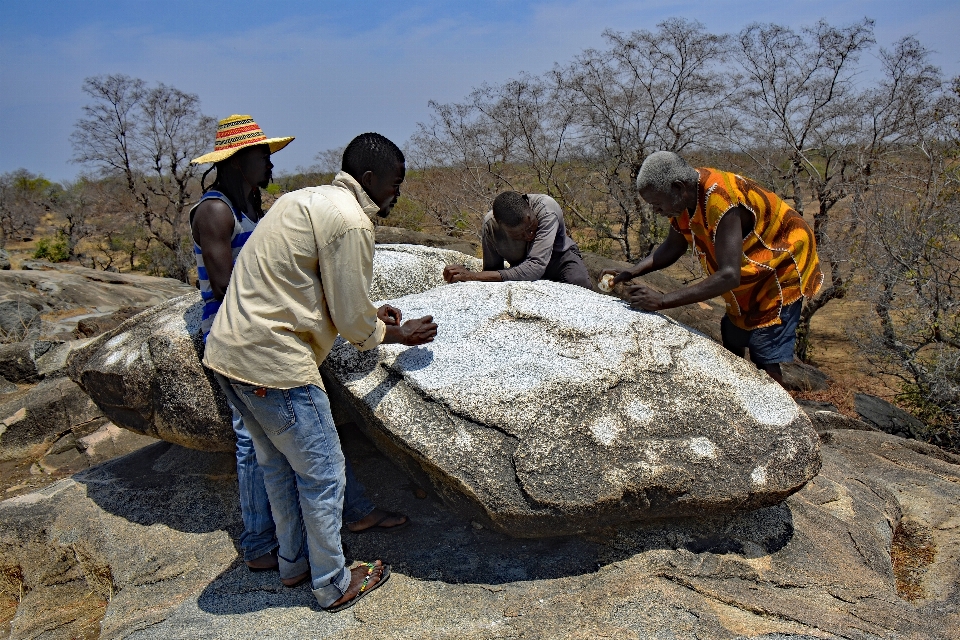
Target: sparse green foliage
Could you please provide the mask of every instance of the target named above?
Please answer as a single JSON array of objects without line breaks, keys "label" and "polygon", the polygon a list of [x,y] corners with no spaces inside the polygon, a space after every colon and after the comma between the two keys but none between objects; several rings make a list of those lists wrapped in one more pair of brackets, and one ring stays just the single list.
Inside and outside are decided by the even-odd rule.
[{"label": "sparse green foliage", "polygon": [[35,259],[45,260],[55,263],[63,262],[69,259],[70,255],[67,239],[63,235],[59,235],[53,240],[46,238],[42,238],[37,241],[33,255]]}]

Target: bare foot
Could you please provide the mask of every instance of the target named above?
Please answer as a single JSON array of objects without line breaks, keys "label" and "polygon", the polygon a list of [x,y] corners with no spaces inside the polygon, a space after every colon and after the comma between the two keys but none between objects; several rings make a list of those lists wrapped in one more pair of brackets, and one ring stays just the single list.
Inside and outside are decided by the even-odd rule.
[{"label": "bare foot", "polygon": [[360,596],[360,590],[369,573],[369,578],[363,591],[369,591],[376,587],[382,579],[383,573],[383,562],[379,559],[374,562],[372,568],[365,564],[361,564],[351,570],[351,579],[349,587],[342,597],[327,607],[325,609],[334,609],[351,601]]},{"label": "bare foot", "polygon": [[372,512],[360,520],[352,523],[347,523],[347,529],[353,533],[358,533],[370,530],[387,530],[402,527],[409,521],[407,516],[405,515],[384,510],[376,507]]}]

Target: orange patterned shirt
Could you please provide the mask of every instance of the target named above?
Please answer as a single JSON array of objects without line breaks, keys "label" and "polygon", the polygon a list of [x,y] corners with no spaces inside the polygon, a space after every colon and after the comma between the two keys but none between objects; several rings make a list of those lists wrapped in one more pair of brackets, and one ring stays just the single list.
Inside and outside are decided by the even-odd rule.
[{"label": "orange patterned shirt", "polygon": [[691,215],[689,211],[671,219],[671,226],[687,239],[708,275],[718,270],[714,243],[717,227],[724,214],[735,206],[741,205],[755,215],[754,230],[744,238],[740,285],[722,295],[727,304],[727,314],[736,326],[749,330],[780,324],[780,309],[804,297],[809,298],[816,294],[823,282],[813,232],[801,216],[776,195],[750,180],[733,173],[720,171],[712,168],[699,168],[698,198],[696,211]]}]

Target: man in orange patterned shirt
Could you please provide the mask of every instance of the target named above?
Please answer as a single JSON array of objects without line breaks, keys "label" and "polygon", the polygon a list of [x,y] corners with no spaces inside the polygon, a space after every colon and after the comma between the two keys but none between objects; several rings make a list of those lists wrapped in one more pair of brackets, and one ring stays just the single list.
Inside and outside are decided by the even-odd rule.
[{"label": "man in orange patterned shirt", "polygon": [[638,191],[656,214],[669,218],[671,226],[667,239],[635,267],[622,271],[606,271],[615,275],[614,284],[672,265],[692,246],[708,277],[697,283],[665,295],[638,283],[627,288],[632,306],[654,311],[700,302],[721,295],[727,303],[727,312],[720,325],[724,347],[742,357],[748,348],[753,362],[782,384],[781,363],[792,361],[803,298],[815,295],[823,282],[813,232],[800,215],[775,194],[738,175],[709,168],[694,169],[674,152],[655,152],[644,161],[637,178]]}]

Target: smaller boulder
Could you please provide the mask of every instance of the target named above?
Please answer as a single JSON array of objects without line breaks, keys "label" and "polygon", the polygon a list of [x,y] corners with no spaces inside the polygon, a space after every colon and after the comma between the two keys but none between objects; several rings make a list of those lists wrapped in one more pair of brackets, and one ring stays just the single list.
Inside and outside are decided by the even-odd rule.
[{"label": "smaller boulder", "polygon": [[41,325],[40,312],[25,301],[19,298],[15,299],[7,299],[0,301],[0,342],[7,343],[36,340],[40,337]]},{"label": "smaller boulder", "polygon": [[827,411],[839,413],[838,407],[834,403],[816,401],[812,400],[799,399],[795,401],[799,407],[809,416],[818,411]]},{"label": "smaller boulder", "polygon": [[0,395],[5,395],[11,393],[16,392],[18,389],[17,385],[9,381],[4,377],[0,375]]},{"label": "smaller boulder", "polygon": [[854,397],[855,410],[864,420],[883,432],[903,437],[922,438],[925,431],[925,424],[909,413],[878,397],[867,394],[856,393]]},{"label": "smaller boulder", "polygon": [[143,311],[148,307],[125,306],[112,313],[101,316],[84,318],[78,321],[76,328],[74,331],[74,336],[79,339],[92,338],[115,328],[125,321]]},{"label": "smaller boulder", "polygon": [[55,443],[69,433],[79,438],[85,436],[99,428],[106,421],[102,413],[84,391],[68,378],[58,378],[44,381],[26,394],[0,404],[0,459],[7,460],[26,455],[36,447],[45,443]]},{"label": "smaller boulder", "polygon": [[827,389],[830,380],[829,376],[816,367],[799,361],[780,364],[785,388],[791,391],[818,391]]},{"label": "smaller boulder", "polygon": [[0,371],[9,382],[25,383],[38,382],[41,377],[38,372],[34,355],[34,342],[17,342],[12,344],[0,344]]},{"label": "smaller boulder", "polygon": [[9,253],[5,249],[0,249],[0,270],[11,270],[11,265]]},{"label": "smaller boulder", "polygon": [[811,411],[808,414],[815,430],[819,433],[830,430],[841,430],[878,431],[874,427],[863,421],[846,416],[838,412],[826,410]]}]

